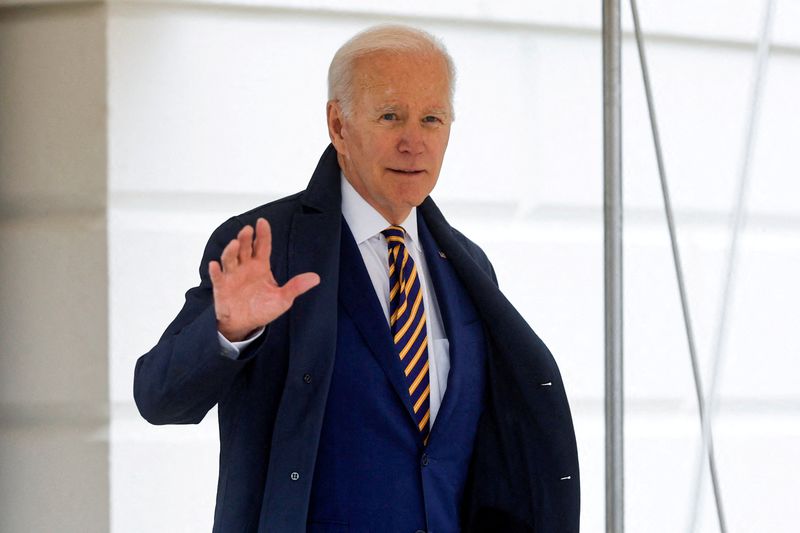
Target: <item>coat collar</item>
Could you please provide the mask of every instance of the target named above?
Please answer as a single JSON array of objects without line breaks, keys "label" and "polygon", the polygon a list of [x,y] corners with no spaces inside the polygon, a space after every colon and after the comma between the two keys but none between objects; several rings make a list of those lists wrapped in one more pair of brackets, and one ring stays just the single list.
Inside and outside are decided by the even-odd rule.
[{"label": "coat collar", "polygon": [[341,214],[340,168],[338,163],[337,152],[332,144],[329,144],[319,160],[311,180],[300,198],[301,204],[306,208],[319,212],[336,212]]}]

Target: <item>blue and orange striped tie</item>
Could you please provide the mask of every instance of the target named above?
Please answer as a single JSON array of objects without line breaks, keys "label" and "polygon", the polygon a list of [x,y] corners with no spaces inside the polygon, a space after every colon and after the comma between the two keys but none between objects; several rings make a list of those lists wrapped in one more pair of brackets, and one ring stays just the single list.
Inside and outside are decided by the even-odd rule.
[{"label": "blue and orange striped tie", "polygon": [[403,228],[399,226],[391,226],[382,232],[388,244],[390,292],[389,297],[390,324],[395,346],[404,370],[406,383],[413,407],[418,428],[426,445],[430,429],[430,388],[426,315],[422,297],[422,290],[416,266],[405,245]]}]

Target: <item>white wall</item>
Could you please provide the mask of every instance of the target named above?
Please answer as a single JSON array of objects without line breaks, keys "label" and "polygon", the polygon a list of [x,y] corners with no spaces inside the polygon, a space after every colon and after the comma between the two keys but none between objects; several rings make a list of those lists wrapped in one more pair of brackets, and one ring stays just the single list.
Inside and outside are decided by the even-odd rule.
[{"label": "white wall", "polygon": [[[215,412],[197,427],[152,427],[139,418],[131,398],[133,363],[151,346],[180,307],[184,291],[197,282],[198,263],[208,233],[228,216],[303,188],[327,142],[324,120],[326,67],[335,49],[355,32],[375,22],[402,21],[426,28],[445,39],[458,66],[457,120],[435,197],[452,223],[483,246],[496,266],[502,287],[557,356],[570,395],[581,458],[584,532],[604,529],[603,401],[602,154],[600,2],[445,1],[396,3],[361,0],[244,0],[147,2],[110,1],[105,15],[107,115],[108,286],[110,433],[110,527],[115,533],[208,531],[212,522],[218,451]],[[800,50],[800,1],[779,0],[753,166],[753,177],[721,383],[715,438],[730,532],[793,531],[800,518],[797,497],[800,492],[800,393],[796,387],[800,341],[793,333],[800,291],[800,187],[798,180]],[[724,256],[745,127],[749,83],[762,1],[640,2],[664,150],[678,226],[698,347],[707,372],[721,287]],[[624,48],[626,441],[627,530],[668,533],[684,530],[688,517],[699,430],[690,368],[636,53],[628,30]],[[716,531],[707,485],[701,531]],[[2,150],[21,125],[0,120]],[[2,99],[0,114],[16,108]]]}]

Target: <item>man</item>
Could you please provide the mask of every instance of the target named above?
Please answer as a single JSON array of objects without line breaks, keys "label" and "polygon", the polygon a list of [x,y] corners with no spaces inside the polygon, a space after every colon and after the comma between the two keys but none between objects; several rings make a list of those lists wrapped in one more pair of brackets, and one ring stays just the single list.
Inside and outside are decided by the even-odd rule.
[{"label": "man", "polygon": [[210,238],[200,267],[201,285],[188,291],[184,307],[154,348],[137,361],[134,394],[141,414],[153,424],[198,423],[215,404],[219,405],[220,460],[214,532],[427,532],[482,531],[570,533],[579,531],[579,482],[575,436],[561,379],[552,355],[498,290],[492,266],[480,248],[449,226],[429,196],[437,181],[453,119],[454,68],[444,46],[425,32],[401,26],[381,26],[358,34],[336,53],[329,71],[328,127],[332,145],[325,151],[306,190],[227,220]]}]

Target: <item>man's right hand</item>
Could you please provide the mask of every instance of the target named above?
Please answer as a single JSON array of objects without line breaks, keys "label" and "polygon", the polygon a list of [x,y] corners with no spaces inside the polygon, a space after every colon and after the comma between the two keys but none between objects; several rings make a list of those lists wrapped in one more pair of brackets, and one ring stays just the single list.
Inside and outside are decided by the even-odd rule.
[{"label": "man's right hand", "polygon": [[256,223],[255,236],[252,226],[246,226],[239,233],[224,249],[219,262],[213,260],[209,264],[209,273],[212,283],[215,310],[219,332],[231,342],[243,340],[250,333],[276,319],[290,308],[296,298],[321,282],[318,274],[310,272],[297,275],[280,288],[273,277],[270,264],[271,244],[271,229],[265,218],[259,218]]}]

